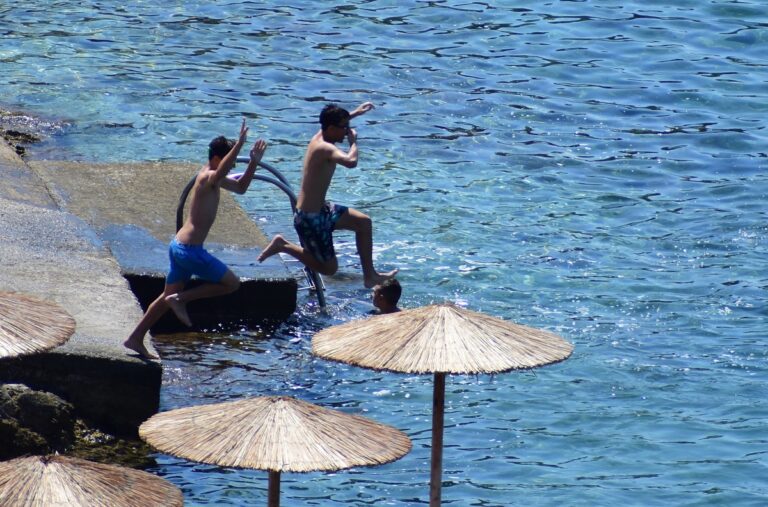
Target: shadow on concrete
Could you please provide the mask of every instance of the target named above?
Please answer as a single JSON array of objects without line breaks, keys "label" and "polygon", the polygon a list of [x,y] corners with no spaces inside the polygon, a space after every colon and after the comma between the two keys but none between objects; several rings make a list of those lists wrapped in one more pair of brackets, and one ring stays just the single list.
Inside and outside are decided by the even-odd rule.
[{"label": "shadow on concrete", "polygon": [[[190,328],[183,325],[170,310],[151,329],[151,334],[196,331],[217,331],[262,325],[266,321],[273,322],[287,320],[296,309],[297,289],[297,281],[291,278],[273,279],[242,280],[239,290],[228,295],[194,301],[187,305],[187,310],[194,327]],[[162,276],[142,274],[123,274],[129,283],[131,289],[144,311],[163,291],[165,280]],[[201,285],[200,280],[191,280],[186,287],[191,288]]]}]

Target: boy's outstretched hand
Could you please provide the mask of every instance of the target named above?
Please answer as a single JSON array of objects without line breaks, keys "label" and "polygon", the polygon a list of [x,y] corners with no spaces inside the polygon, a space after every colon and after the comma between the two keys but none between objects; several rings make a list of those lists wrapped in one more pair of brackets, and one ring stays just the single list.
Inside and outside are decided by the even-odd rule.
[{"label": "boy's outstretched hand", "polygon": [[375,105],[371,102],[364,102],[355,109],[350,115],[353,118],[363,114],[373,109]]},{"label": "boy's outstretched hand", "polygon": [[267,147],[267,143],[262,139],[258,139],[254,144],[249,153],[250,157],[250,161],[253,163],[258,163],[263,156],[265,152]]},{"label": "boy's outstretched hand", "polygon": [[246,121],[245,118],[243,118],[240,131],[239,142],[241,145],[244,144],[247,138],[248,128],[246,125]]}]

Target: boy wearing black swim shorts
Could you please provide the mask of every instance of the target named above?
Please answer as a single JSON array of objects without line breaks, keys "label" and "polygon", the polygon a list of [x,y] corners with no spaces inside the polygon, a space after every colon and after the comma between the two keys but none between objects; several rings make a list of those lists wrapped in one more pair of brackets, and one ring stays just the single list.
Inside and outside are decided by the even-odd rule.
[{"label": "boy wearing black swim shorts", "polygon": [[[326,194],[338,164],[348,168],[356,168],[358,160],[357,133],[350,125],[350,120],[373,109],[373,103],[365,102],[351,113],[334,104],[326,105],[320,115],[321,130],[314,135],[307,148],[304,160],[301,186],[294,218],[294,225],[304,245],[297,245],[288,241],[281,235],[276,235],[258,257],[259,263],[280,252],[289,254],[313,270],[325,275],[332,275],[338,270],[338,263],[333,246],[332,232],[340,229],[355,231],[357,249],[362,267],[365,287],[370,288],[394,276],[398,270],[381,273],[375,270],[372,258],[372,222],[368,216],[354,209],[334,204],[326,200]],[[346,153],[335,145],[347,137],[350,149]]]}]

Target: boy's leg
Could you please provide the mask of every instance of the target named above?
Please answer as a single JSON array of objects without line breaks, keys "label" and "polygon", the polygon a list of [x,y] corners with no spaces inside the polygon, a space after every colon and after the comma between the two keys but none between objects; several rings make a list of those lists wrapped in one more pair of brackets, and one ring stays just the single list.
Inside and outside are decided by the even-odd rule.
[{"label": "boy's leg", "polygon": [[271,241],[258,257],[258,261],[262,262],[273,255],[280,253],[285,253],[295,258],[314,271],[324,275],[332,275],[338,270],[338,262],[335,256],[331,259],[325,262],[320,262],[304,248],[288,241],[281,235],[277,234]]},{"label": "boy's leg", "polygon": [[164,298],[165,302],[174,312],[181,322],[188,326],[192,325],[191,321],[186,310],[186,304],[194,300],[218,296],[228,294],[237,290],[240,285],[240,279],[228,268],[219,282],[215,283],[208,282],[194,288],[181,292],[175,292],[168,295]]},{"label": "boy's leg", "polygon": [[155,355],[150,353],[144,344],[144,338],[146,334],[150,329],[162,316],[168,309],[168,305],[165,299],[168,296],[182,290],[184,286],[184,282],[177,282],[179,283],[166,284],[163,293],[158,296],[149,306],[134,330],[123,344],[126,347],[138,353],[143,357],[154,359],[158,359]]},{"label": "boy's leg", "polygon": [[380,273],[375,270],[372,259],[372,250],[373,246],[372,235],[372,221],[368,216],[350,207],[346,213],[342,214],[336,223],[336,229],[350,230],[355,232],[356,240],[356,244],[362,267],[364,279],[364,284],[366,288],[371,288],[387,279],[394,277],[398,271],[397,269],[384,273]]}]

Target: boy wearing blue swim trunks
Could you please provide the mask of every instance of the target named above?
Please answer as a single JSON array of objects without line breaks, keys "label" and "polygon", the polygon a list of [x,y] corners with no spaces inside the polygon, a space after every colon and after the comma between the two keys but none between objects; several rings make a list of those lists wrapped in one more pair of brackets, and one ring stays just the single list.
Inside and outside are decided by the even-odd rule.
[{"label": "boy wearing blue swim trunks", "polygon": [[[351,113],[334,104],[326,105],[320,115],[321,130],[314,135],[307,148],[304,159],[302,180],[294,220],[294,226],[304,246],[289,242],[281,235],[276,235],[258,257],[259,263],[280,252],[289,254],[313,270],[325,275],[332,275],[338,270],[338,263],[333,246],[332,232],[339,229],[355,231],[356,243],[362,267],[365,287],[370,288],[395,276],[397,270],[381,273],[375,270],[372,258],[372,222],[368,216],[354,209],[330,203],[326,199],[326,194],[338,163],[347,168],[356,168],[358,160],[357,133],[350,126],[350,120],[373,109],[373,103],[365,102]],[[335,145],[346,138],[349,142],[349,149],[346,153]]]},{"label": "boy wearing blue swim trunks", "polygon": [[[214,222],[219,204],[221,188],[241,194],[247,190],[266,148],[266,144],[262,139],[257,140],[250,152],[250,160],[246,171],[237,179],[228,177],[228,173],[234,165],[237,157],[247,138],[248,129],[243,119],[238,140],[233,142],[222,136],[216,138],[209,144],[209,163],[199,171],[190,193],[189,217],[169,245],[170,268],[163,293],[151,303],[141,320],[123,345],[146,358],[157,359],[144,345],[144,336],[170,307],[182,323],[188,326],[192,325],[186,310],[186,304],[194,300],[231,293],[239,288],[240,280],[226,265],[206,251],[203,244]],[[184,291],[185,285],[194,275],[208,283]]]}]

